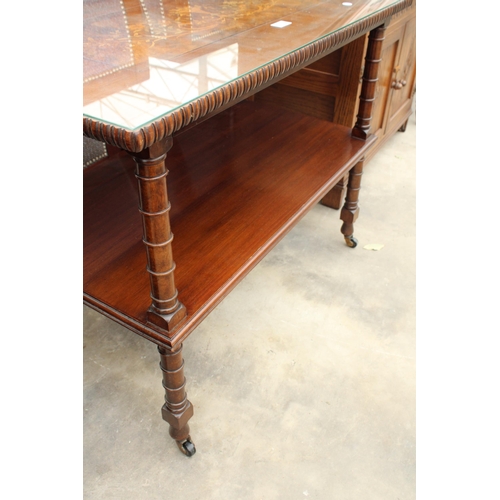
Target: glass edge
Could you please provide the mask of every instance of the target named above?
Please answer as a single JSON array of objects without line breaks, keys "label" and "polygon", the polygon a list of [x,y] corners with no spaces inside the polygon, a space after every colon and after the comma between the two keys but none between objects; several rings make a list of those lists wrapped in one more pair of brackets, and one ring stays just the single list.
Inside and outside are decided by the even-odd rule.
[{"label": "glass edge", "polygon": [[83,117],[98,123],[113,126],[132,133],[140,130],[167,116],[188,105],[206,96],[251,74],[256,71],[304,48],[332,35],[341,30],[358,23],[380,12],[404,1],[405,0],[395,0],[387,5],[341,27],[318,38],[313,41],[309,42],[264,63],[234,78],[229,80],[224,83],[205,92],[192,99],[185,102],[163,114],[142,123],[132,128],[112,122],[83,113]]}]

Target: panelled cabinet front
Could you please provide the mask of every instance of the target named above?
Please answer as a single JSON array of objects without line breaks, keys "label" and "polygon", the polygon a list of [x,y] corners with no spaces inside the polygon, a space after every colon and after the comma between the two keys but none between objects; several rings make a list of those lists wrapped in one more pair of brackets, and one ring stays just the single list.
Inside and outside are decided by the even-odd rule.
[{"label": "panelled cabinet front", "polygon": [[373,112],[372,125],[372,131],[377,135],[379,140],[368,154],[367,159],[371,158],[385,141],[389,138],[399,129],[404,130],[407,120],[411,113],[412,102],[415,89],[416,71],[416,29],[415,2],[413,7],[400,15],[394,17],[386,32],[378,82],[376,92],[376,99]]}]

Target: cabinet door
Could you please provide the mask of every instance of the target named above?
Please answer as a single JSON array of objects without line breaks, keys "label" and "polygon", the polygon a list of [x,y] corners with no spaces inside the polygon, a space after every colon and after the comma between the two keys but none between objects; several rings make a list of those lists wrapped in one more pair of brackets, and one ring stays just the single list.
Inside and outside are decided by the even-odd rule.
[{"label": "cabinet door", "polygon": [[400,42],[400,50],[396,64],[393,70],[393,80],[391,84],[391,97],[386,128],[386,133],[390,133],[394,130],[400,127],[411,107],[416,75],[415,51],[416,35],[416,20],[414,16],[404,25],[403,29],[402,38]]},{"label": "cabinet door", "polygon": [[375,101],[372,114],[371,131],[381,139],[366,157],[371,157],[382,144],[382,140],[387,138],[397,131],[406,120],[410,112],[415,81],[415,44],[416,34],[415,7],[405,12],[390,23],[386,32],[382,53],[382,59],[379,69],[378,81],[376,86]]}]

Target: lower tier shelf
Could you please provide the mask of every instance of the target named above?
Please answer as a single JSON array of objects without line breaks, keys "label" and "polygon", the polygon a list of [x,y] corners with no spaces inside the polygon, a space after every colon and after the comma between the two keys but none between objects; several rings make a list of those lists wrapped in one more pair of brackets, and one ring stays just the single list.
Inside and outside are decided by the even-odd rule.
[{"label": "lower tier shelf", "polygon": [[171,225],[173,234],[173,256],[176,263],[175,280],[181,302],[187,307],[187,318],[171,334],[147,322],[146,312],[151,303],[149,279],[146,269],[146,254],[142,238],[142,225],[138,207],[137,181],[134,176],[135,163],[124,153],[106,159],[84,170],[84,302],[157,344],[171,346],[185,339],[223,298],[368,150],[376,138],[365,141],[352,138],[349,128],[248,100],[175,137],[167,159]]}]

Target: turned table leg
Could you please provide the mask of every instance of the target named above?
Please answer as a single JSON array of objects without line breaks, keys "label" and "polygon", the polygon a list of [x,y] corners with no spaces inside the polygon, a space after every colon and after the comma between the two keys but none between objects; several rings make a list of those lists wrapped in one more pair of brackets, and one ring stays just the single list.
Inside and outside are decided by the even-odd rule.
[{"label": "turned table leg", "polygon": [[354,223],[358,217],[359,211],[358,201],[361,184],[361,178],[363,169],[364,159],[362,159],[350,170],[345,203],[341,211],[340,217],[343,222],[341,230],[347,245],[352,248],[356,248],[358,241],[353,237],[354,227]]},{"label": "turned table leg", "polygon": [[158,350],[160,354],[160,367],[163,373],[163,386],[165,390],[165,403],[162,408],[162,416],[164,420],[170,424],[169,431],[170,436],[176,441],[178,446],[182,453],[189,457],[195,454],[196,450],[194,445],[190,438],[188,421],[193,415],[193,406],[187,398],[185,387],[186,381],[184,375],[184,361],[182,357],[182,343],[171,350],[159,346]]},{"label": "turned table leg", "polygon": [[[174,279],[175,263],[173,259],[172,248],[173,236],[170,225],[170,205],[167,188],[167,178],[168,172],[165,161],[168,152],[172,146],[172,138],[168,137],[137,153],[130,153],[135,161],[139,195],[139,210],[142,216],[143,226],[143,241],[145,245],[147,257],[147,270],[150,280],[150,288],[151,304],[147,312],[149,322],[164,329],[171,333],[186,317],[186,307],[179,301]],[[193,408],[185,393],[184,362],[182,358],[182,343],[171,349],[164,347],[158,347],[160,355],[160,366],[163,373],[163,386],[165,390],[165,403],[162,408],[162,418],[170,424],[169,433],[183,453],[188,456],[193,456],[196,450],[189,436],[188,420],[193,416]]]},{"label": "turned table leg", "polygon": [[[369,138],[373,104],[375,100],[376,86],[378,79],[378,72],[381,59],[382,46],[385,36],[386,25],[381,25],[370,32],[365,60],[365,66],[362,81],[362,86],[359,101],[359,106],[357,120],[352,131],[352,136],[362,140]],[[362,172],[365,158],[362,158],[349,172],[349,176],[345,203],[341,211],[340,217],[343,222],[341,229],[347,245],[352,248],[356,247],[358,243],[353,235],[354,229],[354,224],[359,214],[359,208],[358,203]]]},{"label": "turned table leg", "polygon": [[382,47],[385,37],[386,25],[381,25],[370,32],[365,60],[365,65],[362,80],[362,86],[359,101],[359,106],[356,123],[352,131],[352,136],[364,140],[369,136],[372,116],[372,111],[375,98],[379,66],[381,61]]},{"label": "turned table leg", "polygon": [[168,173],[165,162],[167,153],[172,146],[172,138],[168,137],[139,153],[131,153],[136,163],[136,177],[138,181],[139,197],[139,208],[143,221],[143,241],[146,247],[147,259],[147,269],[150,279],[152,303],[148,311],[148,321],[170,332],[186,317],[186,310],[183,304],[178,300],[174,277],[175,264],[173,259],[172,250],[173,235],[171,231],[169,214],[170,206],[167,190],[167,177]]}]

